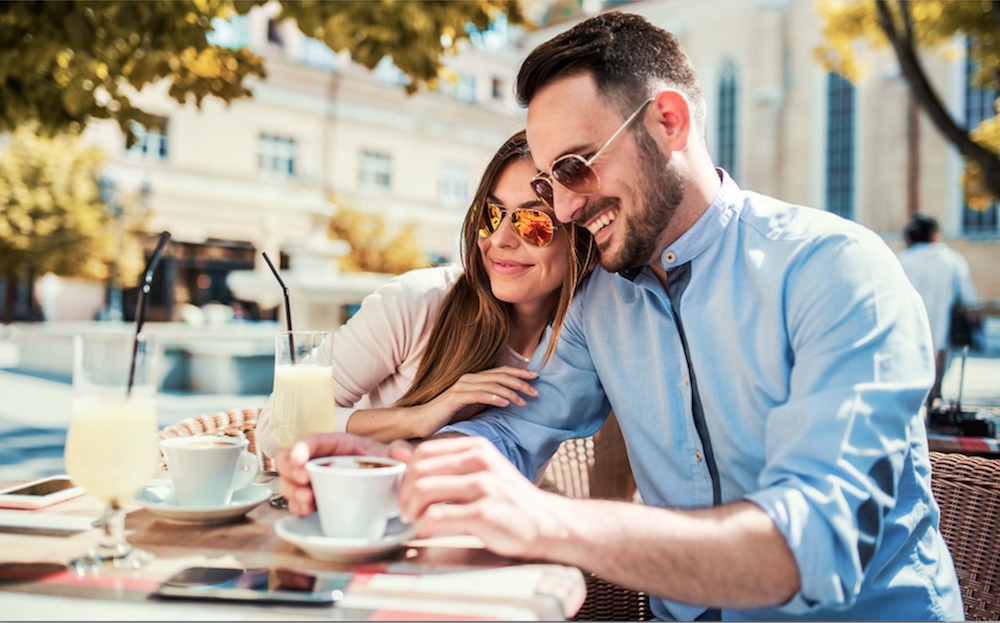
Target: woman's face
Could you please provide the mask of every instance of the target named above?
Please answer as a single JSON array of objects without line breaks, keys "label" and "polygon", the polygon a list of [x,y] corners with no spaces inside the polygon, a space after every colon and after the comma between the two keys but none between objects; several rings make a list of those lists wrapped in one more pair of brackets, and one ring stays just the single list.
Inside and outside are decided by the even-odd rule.
[{"label": "woman's face", "polygon": [[[493,294],[499,300],[513,304],[519,312],[530,313],[540,311],[556,299],[567,270],[568,255],[566,229],[562,228],[555,230],[553,240],[545,247],[539,247],[526,243],[511,226],[509,214],[504,214],[502,222],[489,237],[477,239],[481,257],[490,281]],[[543,211],[555,220],[552,211],[539,201],[529,183],[537,171],[526,161],[518,159],[508,164],[497,180],[488,200],[509,209],[526,208]]]}]

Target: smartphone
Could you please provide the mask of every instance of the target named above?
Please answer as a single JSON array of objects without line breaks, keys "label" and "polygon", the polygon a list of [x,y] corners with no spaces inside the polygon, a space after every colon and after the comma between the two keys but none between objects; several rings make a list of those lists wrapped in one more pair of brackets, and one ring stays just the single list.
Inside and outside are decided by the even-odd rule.
[{"label": "smartphone", "polygon": [[341,598],[354,573],[312,571],[304,572],[283,568],[256,568],[252,569],[199,567],[192,567],[182,571],[159,586],[153,594],[158,597],[176,599],[218,600],[263,603],[278,603],[308,605],[331,605]]},{"label": "smartphone", "polygon": [[30,510],[42,508],[85,494],[85,488],[75,485],[67,475],[59,475],[16,485],[0,490],[0,508],[26,509]]}]

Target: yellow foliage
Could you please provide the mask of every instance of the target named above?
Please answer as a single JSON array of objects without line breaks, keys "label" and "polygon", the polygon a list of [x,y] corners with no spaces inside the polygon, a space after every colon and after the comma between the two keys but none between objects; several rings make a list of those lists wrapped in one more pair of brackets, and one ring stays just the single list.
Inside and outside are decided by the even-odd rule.
[{"label": "yellow foliage", "polygon": [[[16,130],[0,153],[0,274],[11,278],[24,276],[30,268],[37,275],[50,271],[60,275],[107,279],[109,262],[116,262],[126,270],[132,280],[141,269],[142,254],[132,233],[141,228],[144,216],[136,210],[125,210],[117,220],[110,217],[101,201],[97,180],[104,156],[100,149],[84,146],[78,135],[38,136],[32,127],[24,126]],[[141,267],[134,269],[137,259]]]},{"label": "yellow foliage", "polygon": [[362,271],[398,274],[414,269],[429,266],[428,258],[420,251],[417,241],[415,224],[409,222],[393,235],[389,236],[384,219],[379,215],[349,208],[341,207],[330,220],[328,231],[330,237],[348,242],[351,247],[351,253],[341,259],[341,269],[345,271]]},{"label": "yellow foliage", "polygon": [[[213,18],[227,19],[264,4],[269,0],[177,0],[154,2],[107,0],[100,2],[36,2],[32,0],[7,0],[0,9],[0,132],[11,131],[23,123],[36,122],[40,131],[59,132],[84,126],[92,118],[113,118],[130,138],[132,121],[147,125],[152,117],[133,105],[129,95],[158,80],[170,80],[169,95],[182,104],[192,96],[198,106],[207,95],[229,102],[252,95],[245,83],[250,76],[265,79],[264,59],[247,48],[234,50],[208,43]],[[443,55],[453,51],[456,40],[468,37],[467,23],[484,30],[503,11],[511,24],[524,23],[518,0],[348,0],[326,1],[279,0],[283,10],[278,19],[293,18],[305,35],[320,39],[337,52],[347,50],[357,61],[372,69],[386,55],[412,79],[406,88],[412,92],[422,85],[435,83]],[[107,96],[98,100],[92,95],[98,88]],[[452,41],[447,47],[442,42],[443,33]]]},{"label": "yellow foliage", "polygon": [[[990,207],[998,199],[987,191],[981,168],[976,163],[966,160],[966,165],[962,177],[965,203],[975,210],[984,211]],[[985,120],[974,130],[970,134],[970,138],[995,153],[1000,153],[1000,114]],[[1000,113],[1000,100],[995,105],[998,113]]]},{"label": "yellow foliage", "polygon": [[[947,56],[955,57],[953,42],[956,36],[964,36],[972,41],[971,56],[978,66],[978,74],[972,78],[983,89],[997,89],[995,77],[1000,70],[1000,31],[989,0],[908,0],[906,5],[909,9],[915,43],[921,47],[941,51]],[[867,65],[862,59],[864,49],[883,49],[890,44],[879,23],[878,10],[874,1],[817,0],[816,6],[824,26],[824,43],[815,50],[816,56],[827,69],[838,73],[852,81],[857,81],[864,76]],[[967,159],[962,181],[966,203],[975,209],[985,209],[997,200],[987,191],[980,167]],[[969,133],[971,139],[995,153],[1000,154],[1000,107],[997,116],[985,120]],[[888,2],[897,30],[905,29],[898,2]]]}]

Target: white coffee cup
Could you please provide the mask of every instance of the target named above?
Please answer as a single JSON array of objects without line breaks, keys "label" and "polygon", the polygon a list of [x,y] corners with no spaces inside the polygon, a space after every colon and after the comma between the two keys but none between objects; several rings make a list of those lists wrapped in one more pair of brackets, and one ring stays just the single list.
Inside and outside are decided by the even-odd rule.
[{"label": "white coffee cup", "polygon": [[310,478],[319,515],[322,532],[326,537],[363,539],[376,542],[385,535],[388,521],[399,514],[397,496],[402,476],[405,470],[405,463],[388,458],[359,456],[335,456],[314,459],[307,462],[306,468]]},{"label": "white coffee cup", "polygon": [[159,444],[166,459],[169,475],[173,483],[175,503],[179,506],[202,508],[222,507],[230,504],[233,492],[250,484],[260,469],[260,461],[255,455],[247,451],[248,440],[244,438],[211,436],[194,436],[164,439]]}]

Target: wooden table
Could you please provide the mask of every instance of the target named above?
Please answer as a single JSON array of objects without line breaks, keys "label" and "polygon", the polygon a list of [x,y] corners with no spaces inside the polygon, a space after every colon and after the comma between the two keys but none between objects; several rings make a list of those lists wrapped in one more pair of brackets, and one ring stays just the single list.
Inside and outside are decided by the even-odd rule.
[{"label": "wooden table", "polygon": [[[581,571],[560,565],[523,563],[494,555],[471,537],[451,537],[409,542],[390,557],[376,562],[348,564],[318,561],[276,536],[271,526],[288,513],[263,503],[237,522],[213,526],[187,526],[168,523],[138,507],[128,513],[126,527],[128,542],[154,553],[157,559],[139,571],[96,577],[81,577],[66,569],[35,580],[12,582],[0,580],[0,619],[76,620],[148,619],[165,620],[273,619],[396,620],[554,620],[575,615],[587,593]],[[257,567],[283,567],[301,570],[349,571],[355,574],[342,600],[333,606],[256,605],[215,602],[164,601],[150,595],[162,581],[190,566]],[[83,554],[96,541],[98,529],[72,533],[26,533],[0,528],[0,562],[17,563],[38,562],[63,564]],[[27,513],[54,513],[97,518],[101,509],[91,497],[85,496],[38,511],[16,511]]]}]

